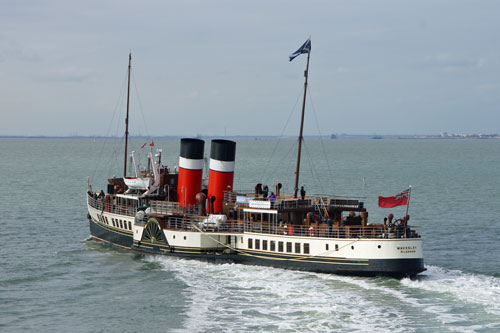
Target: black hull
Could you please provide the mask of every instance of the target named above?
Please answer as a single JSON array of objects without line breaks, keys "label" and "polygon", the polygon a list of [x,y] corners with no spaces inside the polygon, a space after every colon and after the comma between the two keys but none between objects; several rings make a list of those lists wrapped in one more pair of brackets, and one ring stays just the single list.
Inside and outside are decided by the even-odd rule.
[{"label": "black hull", "polygon": [[166,244],[154,244],[142,242],[134,243],[132,233],[118,232],[110,228],[104,227],[90,220],[90,228],[92,237],[100,241],[104,241],[132,250],[142,253],[156,255],[164,255],[214,262],[228,262],[242,264],[256,265],[329,274],[364,276],[388,276],[398,278],[414,276],[421,272],[425,271],[423,259],[349,259],[343,258],[309,257],[271,253],[259,251],[229,252],[229,249],[202,250],[195,248],[189,248],[171,247]]},{"label": "black hull", "polygon": [[95,239],[101,241],[105,241],[121,247],[124,247],[130,249],[133,243],[133,236],[132,231],[128,232],[121,230],[117,230],[110,227],[104,226],[94,222],[93,220],[89,219],[90,229],[91,236]]}]

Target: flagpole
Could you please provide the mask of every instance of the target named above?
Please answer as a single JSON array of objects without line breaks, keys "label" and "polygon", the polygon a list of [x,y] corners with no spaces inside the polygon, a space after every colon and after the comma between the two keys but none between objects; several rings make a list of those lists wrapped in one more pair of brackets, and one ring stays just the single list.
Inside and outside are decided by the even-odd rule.
[{"label": "flagpole", "polygon": [[306,98],[307,89],[308,81],[308,74],[310,55],[311,51],[310,49],[308,53],[306,69],[304,74],[305,76],[304,91],[302,111],[299,138],[298,152],[296,172],[295,182],[294,197],[295,198],[297,198],[299,178],[300,167],[301,157],[301,150],[303,138],[303,130],[304,118]]},{"label": "flagpole", "polygon": [[405,217],[405,219],[408,214],[409,207],[410,203],[411,195],[411,190],[412,186],[410,185],[409,187],[408,200],[407,208]]}]

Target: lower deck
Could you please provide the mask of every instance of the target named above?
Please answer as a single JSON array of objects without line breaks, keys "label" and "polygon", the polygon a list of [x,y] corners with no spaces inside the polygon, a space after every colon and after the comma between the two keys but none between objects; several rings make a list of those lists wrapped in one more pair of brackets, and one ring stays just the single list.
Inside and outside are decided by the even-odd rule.
[{"label": "lower deck", "polygon": [[[144,253],[170,255],[194,259],[219,260],[245,264],[251,264],[327,273],[361,275],[389,275],[395,277],[418,274],[424,270],[422,243],[421,238],[374,238],[340,238],[267,233],[239,230],[235,232],[217,232],[213,230],[186,230],[163,228],[149,228],[154,222],[143,225],[131,223],[133,229],[129,231],[127,218],[122,218],[122,223],[108,224],[108,220],[116,218],[109,214],[89,207],[89,218],[91,234],[94,239],[108,242],[129,249]],[[150,237],[155,231],[158,236]]]}]

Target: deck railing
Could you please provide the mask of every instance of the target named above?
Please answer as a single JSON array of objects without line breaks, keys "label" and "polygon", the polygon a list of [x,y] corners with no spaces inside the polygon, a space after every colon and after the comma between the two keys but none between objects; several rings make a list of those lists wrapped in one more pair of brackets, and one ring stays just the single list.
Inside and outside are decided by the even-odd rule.
[{"label": "deck railing", "polygon": [[[356,199],[350,199],[342,197],[322,196],[323,195],[315,196],[306,196],[303,200],[289,195],[281,195],[272,200],[270,206],[274,209],[308,208],[312,206],[319,207],[319,209],[326,209],[330,207],[349,209],[354,209],[363,208],[363,202]],[[241,207],[251,207],[251,202],[259,201],[270,202],[270,197],[265,198],[259,195],[255,196],[254,193],[244,192],[238,192],[224,191],[224,201],[231,205],[237,205]]]},{"label": "deck railing", "polygon": [[135,205],[131,205],[127,206],[123,205],[116,205],[111,202],[107,201],[104,197],[97,198],[97,199],[92,196],[88,196],[88,201],[90,206],[98,210],[109,212],[114,214],[130,216],[135,216],[138,207]]},{"label": "deck railing", "polygon": [[[284,225],[270,225],[257,222],[246,222],[234,220],[229,220],[225,222],[213,223],[206,217],[198,215],[199,206],[193,208],[194,214],[183,217],[167,217],[164,227],[168,229],[189,231],[206,232],[218,232],[237,233],[250,232],[275,235],[302,236],[308,237],[331,238],[420,238],[413,226],[396,225],[388,226],[381,224],[375,224],[364,226],[341,226],[322,224],[315,224],[310,226]],[[88,199],[90,206],[96,209],[116,214],[130,216],[136,216],[138,206],[133,206],[114,205],[103,197],[95,199],[94,197],[89,195]],[[156,201],[150,201],[151,213],[156,214],[162,214],[171,213],[177,210],[184,212],[187,211],[177,203],[173,203]],[[147,215],[140,221],[135,222],[143,226],[147,221],[148,217]]]},{"label": "deck railing", "polygon": [[199,215],[200,209],[200,205],[187,205],[186,207],[182,207],[180,203],[176,202],[172,202],[153,200],[149,202],[150,205],[151,213],[156,214],[161,214],[163,215],[175,213],[185,213],[190,214]]},{"label": "deck railing", "polygon": [[[200,209],[200,205],[191,205],[187,207],[181,207],[181,203],[155,200],[151,200],[149,203],[150,211],[153,214],[165,215],[170,214],[190,214],[199,215]],[[112,199],[108,199],[105,197],[96,197],[88,195],[88,197],[90,206],[99,210],[122,215],[133,216],[137,213],[138,207],[136,204],[131,205],[115,204]]]},{"label": "deck railing", "polygon": [[273,226],[263,225],[259,223],[246,223],[239,221],[230,220],[219,224],[209,224],[207,217],[194,216],[187,218],[169,218],[165,226],[168,229],[188,231],[228,233],[238,233],[249,232],[276,235],[281,235],[324,238],[420,238],[413,227],[395,226],[385,227],[381,224],[365,226],[347,226],[341,227],[322,224],[318,226],[299,226],[291,225]]}]

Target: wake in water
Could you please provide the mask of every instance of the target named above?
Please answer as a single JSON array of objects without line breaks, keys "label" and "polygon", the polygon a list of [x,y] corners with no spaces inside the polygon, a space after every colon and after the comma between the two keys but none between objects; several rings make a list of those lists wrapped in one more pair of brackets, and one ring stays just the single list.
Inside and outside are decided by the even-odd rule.
[{"label": "wake in water", "polygon": [[428,272],[415,280],[405,279],[401,280],[402,284],[410,288],[414,288],[426,290],[439,293],[445,297],[449,297],[457,301],[484,306],[485,312],[500,316],[500,279],[495,277],[475,274],[465,273],[458,270],[449,270],[434,266],[427,266]]},{"label": "wake in water", "polygon": [[190,305],[183,331],[223,331],[260,330],[267,331],[284,330],[301,331],[305,330],[366,331],[408,332],[422,330],[473,331],[479,329],[489,329],[500,328],[500,279],[447,270],[429,265],[426,274],[415,280],[405,279],[400,281],[388,278],[360,278],[284,270],[264,267],[229,264],[218,264],[164,257],[147,257],[146,261],[160,263],[163,270],[171,272],[188,287],[184,292]]}]

